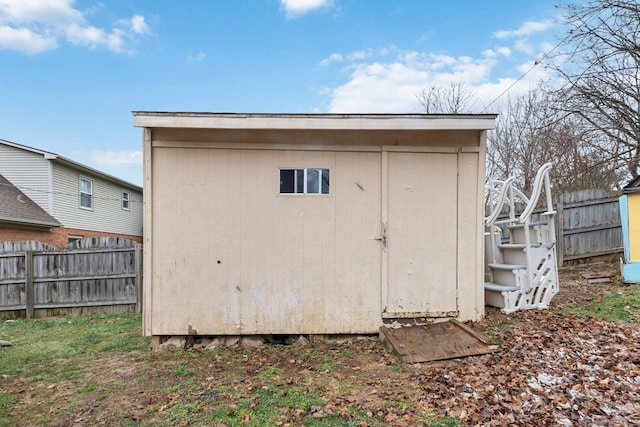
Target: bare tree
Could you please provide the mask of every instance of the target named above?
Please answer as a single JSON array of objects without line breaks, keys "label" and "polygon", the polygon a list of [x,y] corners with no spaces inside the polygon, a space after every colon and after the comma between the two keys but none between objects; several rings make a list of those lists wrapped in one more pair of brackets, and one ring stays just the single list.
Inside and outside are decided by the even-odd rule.
[{"label": "bare tree", "polygon": [[636,0],[591,0],[561,5],[566,11],[566,22],[570,28],[565,42],[570,47],[569,51],[555,56],[550,66],[559,73],[566,83],[556,94],[558,110],[580,117],[583,127],[582,133],[589,136],[588,142],[596,147],[605,162],[617,163],[616,168],[624,168],[631,179],[640,174],[640,3]]},{"label": "bare tree", "polygon": [[514,99],[510,99],[504,113],[498,116],[496,130],[488,135],[488,168],[491,176],[497,179],[505,179],[510,176],[516,177],[517,186],[526,193],[531,191],[538,168],[548,162],[552,162],[551,178],[555,191],[562,192],[590,188],[609,188],[619,179],[611,162],[606,162],[606,155],[595,149],[591,134],[584,132],[584,125],[579,117],[563,114],[554,109],[553,95],[542,87]]},{"label": "bare tree", "polygon": [[432,85],[424,89],[416,95],[425,112],[429,114],[461,114],[470,113],[477,99],[475,93],[462,82],[452,82],[447,86]]},{"label": "bare tree", "polygon": [[[541,86],[523,95],[509,100],[502,114],[498,115],[495,130],[488,133],[487,165],[487,176],[496,179],[505,179],[511,176],[516,177],[517,187],[526,193],[531,192],[538,169],[548,161],[554,164],[551,174],[554,190],[560,192],[591,188],[610,188],[620,181],[614,162],[609,161],[610,153],[601,149],[601,134],[594,131],[580,115],[568,114],[556,108],[561,103],[556,101],[557,93]],[[462,83],[452,83],[445,87],[433,85],[416,95],[426,113],[462,114],[470,113],[476,101],[475,94]]]}]

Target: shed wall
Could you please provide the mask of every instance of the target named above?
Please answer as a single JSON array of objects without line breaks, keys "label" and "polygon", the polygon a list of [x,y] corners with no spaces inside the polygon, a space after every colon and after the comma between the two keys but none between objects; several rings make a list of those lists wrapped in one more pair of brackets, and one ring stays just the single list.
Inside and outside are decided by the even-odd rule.
[{"label": "shed wall", "polygon": [[[381,165],[379,153],[325,152],[180,148],[154,148],[152,158],[153,205],[152,274],[151,335],[163,335],[196,333],[200,335],[286,333],[370,333],[378,330],[381,310],[380,283],[381,242],[374,238],[380,234]],[[279,195],[278,168],[305,168],[330,168],[331,186],[330,195]]]},{"label": "shed wall", "polygon": [[[397,276],[417,271],[397,265],[412,258],[410,253],[395,260],[384,251],[381,237],[387,220],[390,183],[387,179],[389,157],[430,159],[423,163],[422,174],[405,176],[413,185],[427,179],[429,183],[419,197],[413,197],[416,211],[427,211],[427,242],[414,248],[423,255],[415,260],[430,288],[423,293],[418,289],[404,287],[396,301],[423,302],[409,311],[479,321],[484,315],[482,213],[486,132],[482,131],[374,131],[258,130],[145,128],[145,262],[144,333],[148,335],[192,335],[371,333],[377,332],[397,281],[387,282],[390,269],[397,268]],[[328,168],[331,172],[331,194],[316,196],[279,195],[278,168],[305,168]],[[428,303],[446,294],[446,306],[440,310]],[[419,213],[412,212],[412,221],[422,221]]]}]

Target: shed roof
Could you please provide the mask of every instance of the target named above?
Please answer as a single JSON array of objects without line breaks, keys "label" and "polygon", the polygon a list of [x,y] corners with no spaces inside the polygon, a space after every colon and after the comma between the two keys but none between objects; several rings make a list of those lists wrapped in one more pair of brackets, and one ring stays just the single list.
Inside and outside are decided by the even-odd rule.
[{"label": "shed roof", "polygon": [[235,129],[330,130],[406,130],[410,131],[423,130],[489,130],[495,127],[496,114],[461,114],[457,115],[443,114],[289,114],[239,113],[185,112],[165,112],[133,111],[134,126],[138,127],[163,128],[202,128]]},{"label": "shed roof", "polygon": [[0,175],[0,222],[5,222],[20,225],[25,225],[43,227],[49,228],[54,227],[60,227],[62,224],[49,214],[8,180],[4,176]]},{"label": "shed roof", "polygon": [[631,194],[640,192],[640,176],[638,176],[631,180],[627,185],[623,187],[623,194]]}]

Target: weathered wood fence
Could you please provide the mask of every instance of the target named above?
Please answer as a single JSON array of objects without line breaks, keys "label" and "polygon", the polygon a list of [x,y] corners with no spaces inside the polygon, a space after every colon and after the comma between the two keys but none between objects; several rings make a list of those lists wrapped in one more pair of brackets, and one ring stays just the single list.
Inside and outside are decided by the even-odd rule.
[{"label": "weathered wood fence", "polygon": [[140,311],[142,274],[142,246],[131,241],[117,238],[90,238],[75,242],[62,249],[57,250],[39,242],[10,242],[0,243],[0,314],[11,312],[18,316],[22,311],[26,317],[41,317],[69,313]]},{"label": "weathered wood fence", "polygon": [[570,261],[619,253],[623,252],[623,241],[618,196],[608,191],[600,189],[590,189],[559,195],[554,202],[557,213],[557,250],[559,266],[566,261]]},{"label": "weathered wood fence", "polygon": [[[564,262],[615,254],[623,252],[623,241],[618,200],[618,196],[609,191],[601,189],[588,189],[554,196],[554,208],[557,212],[556,223],[558,265],[563,265]],[[545,209],[534,210],[531,221],[544,220],[540,215]],[[504,240],[508,240],[508,231],[504,227],[502,236]],[[507,217],[505,213],[500,219]]]}]

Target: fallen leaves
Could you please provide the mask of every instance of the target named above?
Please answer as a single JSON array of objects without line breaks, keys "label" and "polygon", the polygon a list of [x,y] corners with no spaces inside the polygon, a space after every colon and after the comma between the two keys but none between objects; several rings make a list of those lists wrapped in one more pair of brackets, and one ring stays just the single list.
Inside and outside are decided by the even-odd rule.
[{"label": "fallen leaves", "polygon": [[625,425],[640,421],[640,371],[630,355],[640,354],[640,332],[597,319],[582,319],[546,312],[521,312],[511,315],[517,318],[499,353],[465,359],[454,368],[426,366],[420,376],[422,394],[419,398],[425,406],[437,408],[440,413],[453,414],[473,425],[485,426],[500,425]]}]

